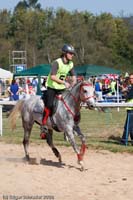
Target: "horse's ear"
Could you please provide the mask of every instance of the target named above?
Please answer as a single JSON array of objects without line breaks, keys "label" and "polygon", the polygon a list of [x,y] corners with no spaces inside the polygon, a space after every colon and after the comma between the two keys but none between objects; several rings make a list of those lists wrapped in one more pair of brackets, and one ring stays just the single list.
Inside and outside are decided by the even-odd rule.
[{"label": "horse's ear", "polygon": [[93,84],[93,80],[90,78],[89,77],[88,82],[91,84]]},{"label": "horse's ear", "polygon": [[78,80],[76,84],[83,82],[85,80]]},{"label": "horse's ear", "polygon": [[88,78],[88,82],[92,83],[92,79],[90,78]]}]

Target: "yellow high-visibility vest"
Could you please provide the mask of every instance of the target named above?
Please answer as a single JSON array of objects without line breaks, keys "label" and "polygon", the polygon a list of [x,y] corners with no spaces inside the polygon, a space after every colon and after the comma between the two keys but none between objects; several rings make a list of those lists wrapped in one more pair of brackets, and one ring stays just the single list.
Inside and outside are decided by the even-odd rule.
[{"label": "yellow high-visibility vest", "polygon": [[[133,103],[133,99],[131,99],[126,102],[128,103]],[[127,107],[126,110],[133,110],[133,107]]]},{"label": "yellow high-visibility vest", "polygon": [[[58,62],[58,67],[60,68],[58,68],[56,76],[60,79],[65,80],[66,77],[68,73],[73,67],[73,63],[71,60],[68,64],[64,64],[61,58],[56,59],[56,62]],[[64,84],[60,84],[52,80],[51,80],[50,76],[52,75],[49,74],[47,79],[46,86],[51,88],[58,89],[65,89],[65,85]]]}]

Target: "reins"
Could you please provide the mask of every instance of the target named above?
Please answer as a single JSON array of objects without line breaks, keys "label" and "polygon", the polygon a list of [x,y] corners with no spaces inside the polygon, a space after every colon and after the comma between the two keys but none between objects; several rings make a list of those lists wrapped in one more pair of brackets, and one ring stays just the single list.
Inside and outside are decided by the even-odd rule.
[{"label": "reins", "polygon": [[[69,105],[66,103],[65,98],[64,99],[62,95],[60,96],[56,96],[56,98],[62,101],[69,113],[71,113],[73,117],[74,118],[76,114],[74,113],[71,109]],[[69,93],[74,101],[74,102],[78,103],[80,99],[75,97],[70,90]],[[83,85],[84,86],[92,86],[92,84],[90,83],[83,83],[80,85],[80,89],[79,93],[81,93]],[[85,100],[86,102],[86,100],[91,98],[95,96],[87,96],[89,97],[85,97],[80,100],[84,102]],[[77,113],[79,111],[78,108],[76,112]],[[72,87],[71,91],[73,89]]]},{"label": "reins", "polygon": [[64,104],[69,113],[71,113],[74,119],[75,116],[75,113],[73,112],[72,111],[65,101],[63,97],[61,96],[56,96],[57,99],[61,100]]}]

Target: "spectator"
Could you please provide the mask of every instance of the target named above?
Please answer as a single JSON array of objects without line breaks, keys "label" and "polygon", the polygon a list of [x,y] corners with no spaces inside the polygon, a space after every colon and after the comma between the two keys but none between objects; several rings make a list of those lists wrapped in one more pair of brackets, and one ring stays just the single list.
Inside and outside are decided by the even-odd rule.
[{"label": "spectator", "polygon": [[115,89],[117,92],[117,94],[119,94],[123,96],[124,99],[124,96],[122,95],[123,89],[123,77],[121,76],[119,76],[117,80],[116,78],[116,82]]},{"label": "spectator", "polygon": [[104,80],[105,89],[108,89],[109,88],[110,80],[107,76]]},{"label": "spectator", "polygon": [[110,88],[111,86],[111,93],[112,95],[116,95],[116,80],[112,79],[111,79]]},{"label": "spectator", "polygon": [[15,79],[13,79],[11,84],[8,90],[10,94],[10,100],[14,100],[15,101],[19,100],[19,88],[18,84],[17,84]]},{"label": "spectator", "polygon": [[32,85],[35,95],[37,91],[37,87],[38,83],[35,77],[32,79]]},{"label": "spectator", "polygon": [[[133,107],[128,107],[127,110],[127,115],[124,127],[123,136],[122,134],[121,144],[126,145],[127,145],[128,141],[128,137],[130,133],[131,142],[133,146]],[[130,87],[127,92],[126,98],[126,102],[131,103],[133,103],[133,73],[131,73],[129,77],[130,83],[131,83]]]},{"label": "spectator", "polygon": [[29,78],[29,76],[26,80],[26,84],[30,85],[31,83],[31,82]]},{"label": "spectator", "polygon": [[95,84],[95,93],[98,101],[102,101],[103,100],[102,95],[102,84],[99,78],[97,78]]},{"label": "spectator", "polygon": [[42,84],[41,91],[43,92],[47,89],[46,86],[46,78],[44,78]]},{"label": "spectator", "polygon": [[34,88],[37,87],[38,82],[37,81],[35,77],[34,77],[32,81],[32,85]]}]

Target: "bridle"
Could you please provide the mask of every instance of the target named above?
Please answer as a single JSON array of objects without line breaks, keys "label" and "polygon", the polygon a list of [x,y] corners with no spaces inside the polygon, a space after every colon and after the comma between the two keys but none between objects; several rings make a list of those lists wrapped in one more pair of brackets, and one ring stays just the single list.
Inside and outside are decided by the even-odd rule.
[{"label": "bridle", "polygon": [[[83,83],[82,85],[81,83],[80,90],[80,95],[82,91],[84,86],[89,86],[87,87],[93,86],[92,83]],[[91,95],[87,97],[80,97],[82,102],[84,102],[89,99],[92,98],[94,98],[94,95]]]}]

